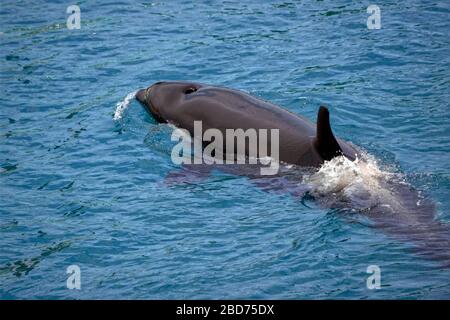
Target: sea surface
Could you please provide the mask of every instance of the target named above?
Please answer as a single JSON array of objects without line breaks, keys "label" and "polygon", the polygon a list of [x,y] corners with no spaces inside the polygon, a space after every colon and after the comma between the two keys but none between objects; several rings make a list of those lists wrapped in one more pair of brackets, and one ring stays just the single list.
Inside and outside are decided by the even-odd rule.
[{"label": "sea surface", "polygon": [[[169,173],[180,169],[171,162],[171,127],[157,124],[133,97],[133,92],[161,80],[191,80],[240,89],[314,120],[320,104],[328,105],[335,134],[365,149],[383,172],[394,172],[436,205],[435,219],[450,226],[450,3],[446,1],[282,1],[76,1],[81,11],[81,30],[66,27],[68,1],[0,1],[0,299],[416,299],[450,298],[450,269],[414,253],[413,244],[399,240],[369,226],[363,213],[319,206],[312,196],[296,197],[286,193],[270,193],[254,185],[245,177],[217,171],[202,181],[170,185],[164,182]],[[381,29],[367,29],[367,6],[377,4],[381,11]],[[68,266],[77,265],[81,273],[81,289],[67,289]],[[369,289],[367,267],[375,264],[381,271],[381,289]]]}]

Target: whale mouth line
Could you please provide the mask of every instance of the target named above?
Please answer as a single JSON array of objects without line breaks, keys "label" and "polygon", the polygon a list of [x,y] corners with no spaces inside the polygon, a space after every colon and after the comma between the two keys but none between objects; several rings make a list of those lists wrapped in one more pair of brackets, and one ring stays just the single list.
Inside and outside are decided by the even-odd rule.
[{"label": "whale mouth line", "polygon": [[148,97],[148,88],[146,89],[141,89],[137,90],[136,94],[136,98],[141,104],[145,104],[146,101]]},{"label": "whale mouth line", "polygon": [[138,101],[148,109],[157,122],[162,123],[166,123],[167,121],[163,118],[158,110],[155,106],[150,97],[149,96],[152,87],[150,87],[146,89],[144,95],[144,100],[142,101],[138,99]]},{"label": "whale mouth line", "polygon": [[144,96],[144,100],[147,101],[149,97],[149,94],[153,86],[148,87],[145,91]]}]

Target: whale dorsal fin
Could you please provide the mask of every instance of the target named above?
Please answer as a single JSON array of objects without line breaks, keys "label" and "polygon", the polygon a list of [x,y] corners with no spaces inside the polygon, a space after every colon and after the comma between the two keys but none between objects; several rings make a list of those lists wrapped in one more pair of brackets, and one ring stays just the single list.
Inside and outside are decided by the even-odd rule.
[{"label": "whale dorsal fin", "polygon": [[318,113],[317,122],[316,137],[314,143],[317,150],[320,155],[323,159],[327,161],[341,154],[342,154],[342,150],[332,132],[329,119],[329,113],[328,109],[324,106],[320,106]]}]

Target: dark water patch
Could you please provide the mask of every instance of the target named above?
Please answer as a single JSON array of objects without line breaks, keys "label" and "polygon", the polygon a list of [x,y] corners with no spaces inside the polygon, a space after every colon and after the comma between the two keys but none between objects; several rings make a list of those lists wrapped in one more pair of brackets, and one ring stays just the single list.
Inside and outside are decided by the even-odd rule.
[{"label": "dark water patch", "polygon": [[9,230],[9,229],[17,227],[19,224],[19,222],[15,219],[9,222],[3,223],[0,224],[0,231]]},{"label": "dark water patch", "polygon": [[17,170],[18,166],[19,166],[18,164],[6,163],[7,164],[2,164],[0,167],[1,168],[0,173],[1,174],[7,174],[12,172],[16,170]]},{"label": "dark water patch", "polygon": [[48,184],[49,186],[50,181],[48,181],[46,182],[37,188],[37,190],[42,190],[46,187],[47,187]]},{"label": "dark water patch", "polygon": [[49,256],[53,254],[61,251],[67,248],[71,245],[71,241],[63,241],[56,244],[54,244],[43,249],[39,255],[31,258],[27,258],[13,262],[9,262],[2,266],[0,266],[0,275],[4,275],[11,274],[18,278],[28,274],[30,272],[44,259]]},{"label": "dark water patch", "polygon": [[20,57],[15,55],[8,55],[4,58],[8,61],[19,61],[20,59]]},{"label": "dark water patch", "polygon": [[70,183],[63,187],[58,190],[62,192],[63,192],[63,191],[71,189],[75,182],[76,181],[71,181]]}]

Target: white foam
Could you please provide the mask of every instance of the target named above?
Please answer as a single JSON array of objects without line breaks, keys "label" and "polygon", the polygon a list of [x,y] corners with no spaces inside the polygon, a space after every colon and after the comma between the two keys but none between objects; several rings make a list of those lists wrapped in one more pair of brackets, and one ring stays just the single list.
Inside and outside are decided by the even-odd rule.
[{"label": "white foam", "polygon": [[125,110],[126,110],[129,105],[134,98],[135,98],[137,91],[135,91],[130,93],[124,98],[124,99],[116,104],[116,108],[113,119],[116,120],[116,121],[121,119]]},{"label": "white foam", "polygon": [[360,209],[369,209],[378,206],[390,208],[394,211],[398,209],[400,205],[394,194],[386,187],[388,182],[394,177],[393,173],[380,169],[374,158],[364,154],[364,159],[357,159],[352,161],[343,156],[337,157],[325,162],[317,172],[303,177],[303,182],[307,184],[310,188],[310,192],[313,196],[336,205],[344,206],[351,203],[352,207],[356,207]]}]

